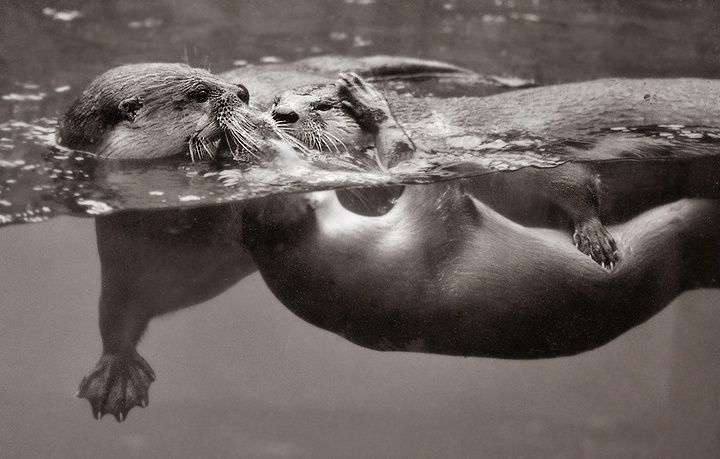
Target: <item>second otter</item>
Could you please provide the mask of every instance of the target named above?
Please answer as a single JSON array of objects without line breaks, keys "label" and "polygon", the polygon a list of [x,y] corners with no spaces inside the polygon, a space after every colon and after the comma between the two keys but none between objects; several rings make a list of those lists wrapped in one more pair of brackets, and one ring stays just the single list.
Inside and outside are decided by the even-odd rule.
[{"label": "second otter", "polygon": [[[313,148],[330,150],[349,145],[355,147],[375,143],[378,164],[385,168],[391,168],[414,155],[416,147],[391,113],[389,106],[381,94],[356,74],[341,75],[340,83],[336,85],[312,85],[283,92],[274,99],[271,109],[272,115],[287,132]],[[533,168],[527,168],[513,173],[525,176],[524,180],[511,179],[505,174],[496,174],[497,188],[507,189],[507,184],[523,183],[534,190],[529,194],[534,198],[546,199],[565,211],[573,222],[575,230],[573,241],[580,251],[590,256],[606,269],[612,270],[618,259],[616,243],[599,219],[599,180],[590,167],[582,164],[566,164],[559,168],[540,171]],[[471,188],[470,192],[480,199],[490,198],[497,189]]]}]

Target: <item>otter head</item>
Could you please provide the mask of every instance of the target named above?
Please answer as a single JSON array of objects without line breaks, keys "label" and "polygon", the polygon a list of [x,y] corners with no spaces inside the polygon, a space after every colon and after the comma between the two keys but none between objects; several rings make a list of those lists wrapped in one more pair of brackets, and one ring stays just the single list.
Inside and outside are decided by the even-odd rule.
[{"label": "otter head", "polygon": [[334,84],[317,85],[305,86],[284,92],[275,97],[271,110],[272,116],[282,130],[296,138],[307,147],[323,151],[334,152],[347,151],[355,146],[363,149],[373,142],[373,136],[363,131],[342,105],[338,92],[338,86]]},{"label": "otter head", "polygon": [[221,141],[231,148],[252,146],[258,130],[262,131],[268,117],[247,107],[249,95],[245,87],[224,81],[203,70],[180,64],[138,64],[121,66],[97,77],[72,105],[59,124],[57,142],[66,147],[94,152],[103,157],[120,158],[158,158],[190,153],[193,160],[206,154],[214,156]]}]

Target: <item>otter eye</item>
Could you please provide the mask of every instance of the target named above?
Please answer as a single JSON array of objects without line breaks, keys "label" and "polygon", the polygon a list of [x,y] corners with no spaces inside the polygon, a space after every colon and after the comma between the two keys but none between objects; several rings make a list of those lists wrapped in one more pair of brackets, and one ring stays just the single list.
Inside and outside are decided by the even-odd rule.
[{"label": "otter eye", "polygon": [[316,107],[317,110],[322,111],[327,111],[333,108],[333,105],[328,103],[319,103]]},{"label": "otter eye", "polygon": [[202,103],[207,101],[209,97],[209,92],[205,87],[189,92],[188,96],[190,100],[198,103]]},{"label": "otter eye", "polygon": [[247,88],[243,85],[241,84],[237,84],[235,85],[239,88],[237,94],[238,98],[246,104],[248,104],[249,100],[249,92]]}]

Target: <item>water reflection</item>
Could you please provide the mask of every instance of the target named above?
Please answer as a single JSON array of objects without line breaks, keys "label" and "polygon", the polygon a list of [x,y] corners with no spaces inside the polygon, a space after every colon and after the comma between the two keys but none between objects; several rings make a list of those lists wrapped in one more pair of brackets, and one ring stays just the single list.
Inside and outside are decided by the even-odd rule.
[{"label": "water reflection", "polygon": [[[691,289],[717,287],[720,279],[720,206],[716,200],[690,199],[664,204],[680,198],[720,198],[716,177],[720,169],[720,160],[712,158],[687,162],[615,162],[602,164],[597,172],[619,187],[605,190],[601,215],[618,244],[619,263],[610,273],[573,247],[570,222],[547,211],[554,203],[536,193],[531,199],[519,192],[529,184],[522,173],[498,173],[439,184],[407,186],[403,189],[365,189],[282,195],[235,204],[189,209],[122,212],[97,218],[96,227],[102,274],[100,326],[104,350],[100,365],[82,384],[80,395],[91,400],[96,417],[110,412],[121,420],[134,405],[147,406],[151,370],[134,349],[151,318],[199,303],[218,295],[258,268],[268,285],[284,305],[306,321],[371,349],[509,358],[537,358],[573,354],[598,347],[660,311],[681,293]],[[662,182],[642,179],[664,175]]]}]

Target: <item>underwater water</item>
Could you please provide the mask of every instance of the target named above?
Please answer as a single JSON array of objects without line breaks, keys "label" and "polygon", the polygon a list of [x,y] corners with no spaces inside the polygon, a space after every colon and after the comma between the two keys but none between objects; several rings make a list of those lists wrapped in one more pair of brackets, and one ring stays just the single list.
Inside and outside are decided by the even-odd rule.
[{"label": "underwater water", "polygon": [[[253,268],[228,274],[228,290],[198,306],[153,320],[139,350],[158,374],[146,409],[135,408],[121,425],[110,416],[94,421],[87,401],[73,398],[80,379],[92,369],[101,353],[97,306],[101,287],[99,250],[113,241],[112,224],[96,230],[92,206],[78,206],[76,196],[48,200],[46,190],[61,196],[63,187],[44,189],[26,190],[31,211],[54,202],[53,212],[61,216],[42,223],[11,225],[0,229],[0,449],[2,457],[664,457],[717,457],[720,452],[719,294],[709,289],[685,294],[658,315],[606,345],[576,356],[545,360],[519,361],[371,351],[302,321],[276,299]],[[60,154],[45,163],[46,147],[22,143],[28,125],[45,127],[34,134],[50,135],[53,121],[92,78],[112,66],[133,62],[184,61],[218,72],[323,54],[362,56],[382,53],[444,60],[483,74],[534,80],[542,85],[611,77],[719,77],[718,6],[709,1],[602,2],[518,1],[316,1],[300,2],[99,2],[8,2],[1,12],[0,119],[4,162],[38,158],[40,164],[58,172],[83,184],[83,167],[67,166],[76,156]],[[207,173],[206,166],[171,163],[155,177],[165,195],[149,195],[155,190],[133,165],[107,168],[85,198],[117,208],[164,207],[169,196],[201,196],[200,203],[214,203],[217,196],[239,199],[278,191],[228,189]],[[603,171],[617,189],[649,172],[658,177],[686,166],[695,194],[717,197],[717,182],[712,181],[717,162],[701,163],[617,164]],[[713,136],[677,138],[689,150],[718,151]],[[687,182],[657,198],[657,204],[681,197]],[[15,185],[33,184],[22,163]],[[133,213],[119,214],[115,223],[135,224]],[[365,183],[323,182],[325,188]],[[409,175],[400,184],[430,177]],[[191,268],[199,274],[209,266],[199,263]],[[171,270],[174,258],[157,270]]]}]

